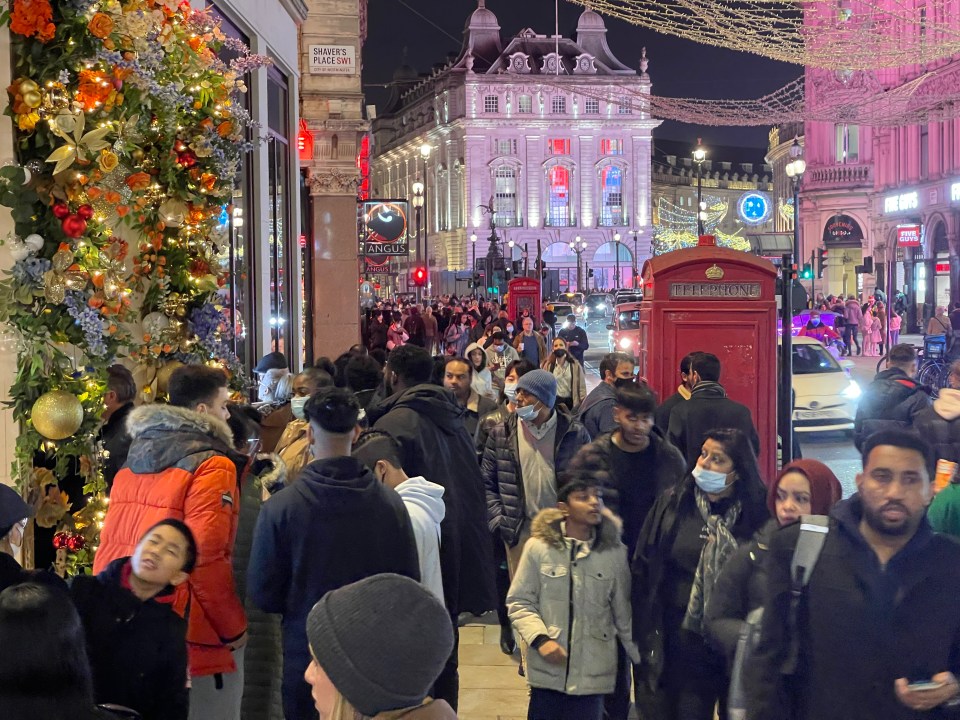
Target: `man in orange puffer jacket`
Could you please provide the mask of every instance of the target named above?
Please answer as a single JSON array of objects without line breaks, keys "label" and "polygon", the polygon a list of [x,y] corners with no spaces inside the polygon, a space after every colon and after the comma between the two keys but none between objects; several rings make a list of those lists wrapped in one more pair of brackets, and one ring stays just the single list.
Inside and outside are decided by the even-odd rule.
[{"label": "man in orange puffer jacket", "polygon": [[198,561],[189,581],[178,587],[173,607],[188,619],[189,670],[192,680],[190,720],[239,720],[243,686],[242,649],[246,642],[246,616],[235,590],[231,561],[240,505],[239,481],[246,458],[232,449],[232,438],[227,423],[227,379],[222,371],[204,366],[184,366],[173,372],[168,383],[170,405],[155,404],[139,407],[131,413],[127,426],[132,442],[126,464],[115,477],[94,566],[96,574],[117,558],[130,556],[143,533],[162,518],[182,519],[197,539]]}]

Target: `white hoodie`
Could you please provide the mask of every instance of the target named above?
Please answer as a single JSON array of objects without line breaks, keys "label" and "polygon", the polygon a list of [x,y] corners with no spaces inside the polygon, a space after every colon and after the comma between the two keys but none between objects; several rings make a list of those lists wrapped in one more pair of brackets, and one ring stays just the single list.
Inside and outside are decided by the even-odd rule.
[{"label": "white hoodie", "polygon": [[444,597],[440,563],[440,524],[445,516],[445,506],[442,498],[444,491],[443,487],[418,476],[410,478],[397,486],[395,490],[401,496],[410,517],[417,546],[421,577],[421,584],[429,590],[443,603]]}]

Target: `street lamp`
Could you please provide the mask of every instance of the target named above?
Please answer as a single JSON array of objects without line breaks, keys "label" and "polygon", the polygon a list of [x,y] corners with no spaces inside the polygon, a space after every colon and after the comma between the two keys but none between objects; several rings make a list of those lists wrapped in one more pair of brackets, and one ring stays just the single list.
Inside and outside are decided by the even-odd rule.
[{"label": "street lamp", "polygon": [[582,254],[588,246],[587,242],[582,240],[581,236],[577,235],[575,239],[569,243],[569,247],[576,253],[577,259],[577,291],[582,292],[583,285],[582,270]]},{"label": "street lamp", "polygon": [[474,284],[475,294],[479,294],[476,289],[477,285],[476,258],[476,251],[477,235],[474,231],[470,236],[470,239],[472,247],[472,257],[471,276]]},{"label": "street lamp", "polygon": [[638,265],[638,236],[643,232],[640,230],[630,230],[629,233],[633,239],[634,248],[632,268],[633,272],[633,278],[631,286],[635,289],[637,287]]},{"label": "street lamp", "polygon": [[796,137],[789,151],[790,160],[785,167],[786,175],[791,179],[793,192],[793,216],[794,233],[793,262],[799,263],[801,257],[799,211],[799,187],[806,168],[806,164],[802,156],[803,150]]},{"label": "street lamp", "polygon": [[[421,266],[426,267],[428,251],[428,220],[426,200],[426,179],[428,175],[427,168],[427,162],[430,156],[432,148],[429,144],[425,143],[420,146],[420,155],[423,160],[423,199],[421,203],[424,209],[423,234],[423,247],[421,253],[419,234],[418,235],[418,259]],[[420,298],[418,295],[418,303]]]},{"label": "street lamp", "polygon": [[702,166],[706,156],[706,150],[702,145],[702,140],[698,137],[698,144],[693,153],[693,159],[697,166],[697,224],[698,236],[704,235],[704,209],[702,201]]},{"label": "street lamp", "polygon": [[615,275],[614,290],[620,289],[620,275],[619,252],[619,246],[621,238],[619,231],[614,231],[613,238],[615,246]]},{"label": "street lamp", "polygon": [[[412,185],[413,198],[412,203],[415,209],[417,246],[415,255],[416,261],[416,268],[421,266],[420,238],[421,232],[421,211],[425,203],[425,184],[418,178]],[[418,304],[422,298],[422,291],[419,285],[417,287],[417,300]]]}]

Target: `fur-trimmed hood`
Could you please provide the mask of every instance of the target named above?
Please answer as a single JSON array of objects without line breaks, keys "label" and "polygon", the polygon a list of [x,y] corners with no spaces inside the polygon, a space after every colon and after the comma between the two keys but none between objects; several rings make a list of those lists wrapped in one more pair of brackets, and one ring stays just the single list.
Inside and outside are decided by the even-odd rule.
[{"label": "fur-trimmed hood", "polygon": [[135,473],[141,474],[160,472],[168,468],[193,466],[207,457],[217,454],[227,456],[242,471],[247,458],[232,448],[232,435],[226,422],[213,416],[166,404],[152,404],[139,407],[132,411],[127,421],[127,431],[131,438],[131,446],[126,465]]},{"label": "fur-trimmed hood", "polygon": [[[564,518],[562,511],[556,508],[547,508],[538,513],[532,522],[531,531],[531,536],[537,538],[554,547],[561,548],[566,545],[561,524]],[[596,532],[595,539],[592,545],[592,550],[601,550],[615,547],[621,543],[620,537],[622,526],[621,520],[605,507],[601,512],[602,516],[601,523]]]}]

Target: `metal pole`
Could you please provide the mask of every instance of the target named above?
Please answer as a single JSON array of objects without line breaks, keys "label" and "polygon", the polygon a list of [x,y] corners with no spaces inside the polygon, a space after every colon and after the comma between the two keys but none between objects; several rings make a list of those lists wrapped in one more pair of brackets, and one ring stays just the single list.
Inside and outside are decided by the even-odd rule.
[{"label": "metal pole", "polygon": [[781,314],[782,325],[780,363],[780,377],[778,399],[778,434],[780,438],[781,456],[781,468],[792,460],[792,420],[793,406],[792,383],[792,321],[793,317],[792,300],[792,270],[793,260],[791,254],[784,254],[782,258],[781,273],[782,290],[781,301],[782,305]]},{"label": "metal pole", "polygon": [[619,252],[619,241],[615,241],[615,251],[616,255],[615,264],[615,276],[614,289],[619,288],[620,284],[620,275]]},{"label": "metal pole", "polygon": [[[423,223],[423,252],[420,265],[426,269],[426,280],[429,285],[429,269],[427,266],[427,246],[428,224],[428,209],[427,198],[428,192],[427,169],[427,158],[423,157],[423,182],[424,186],[423,199],[423,208],[424,212]],[[418,296],[418,303],[420,303],[422,296],[422,291]]]},{"label": "metal pole", "polygon": [[529,254],[528,243],[524,242],[524,276],[529,278]]},{"label": "metal pole", "polygon": [[795,177],[793,180],[794,218],[794,224],[793,253],[793,257],[798,259],[802,257],[800,245],[800,225],[799,202],[799,178]]},{"label": "metal pole", "polygon": [[634,243],[633,268],[633,275],[631,283],[631,287],[635,290],[637,286],[638,264],[638,241],[636,231],[634,231]]},{"label": "metal pole", "polygon": [[704,231],[702,215],[702,161],[697,163],[698,170],[697,181],[697,206],[696,210],[697,214],[697,222],[698,236],[703,235]]},{"label": "metal pole", "polygon": [[[417,237],[416,260],[416,267],[420,267],[421,263],[420,237],[421,235],[421,208],[417,206],[416,211]],[[418,306],[421,302],[422,298],[422,289],[420,285],[416,285],[416,298]]]},{"label": "metal pole", "polygon": [[817,270],[815,266],[815,253],[812,249],[810,257],[811,261],[810,265],[811,269],[811,307],[816,307],[815,283],[817,274]]}]

